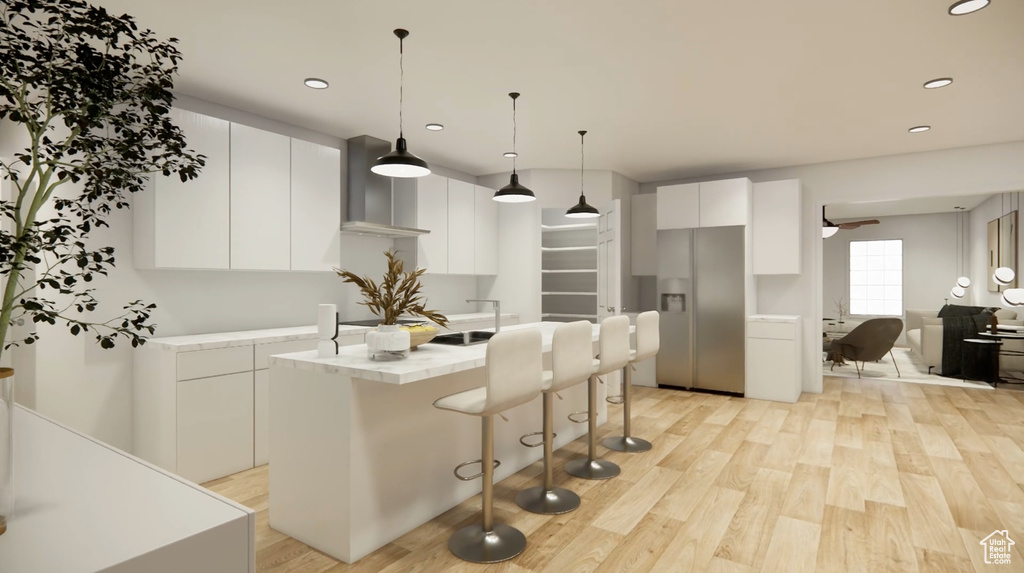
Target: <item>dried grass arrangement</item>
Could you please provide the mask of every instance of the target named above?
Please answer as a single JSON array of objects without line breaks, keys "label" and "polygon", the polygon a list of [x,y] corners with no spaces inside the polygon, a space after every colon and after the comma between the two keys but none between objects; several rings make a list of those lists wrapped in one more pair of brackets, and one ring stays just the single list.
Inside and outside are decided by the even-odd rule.
[{"label": "dried grass arrangement", "polygon": [[403,261],[397,258],[393,249],[383,252],[388,261],[388,270],[378,286],[370,277],[361,277],[351,272],[334,268],[345,283],[355,284],[360,290],[365,300],[359,304],[365,305],[377,316],[381,318],[381,325],[395,325],[399,317],[404,314],[422,317],[446,328],[448,324],[448,319],[434,310],[429,310],[424,307],[425,300],[420,292],[421,288],[419,278],[426,269],[418,269],[410,273],[404,270]]}]

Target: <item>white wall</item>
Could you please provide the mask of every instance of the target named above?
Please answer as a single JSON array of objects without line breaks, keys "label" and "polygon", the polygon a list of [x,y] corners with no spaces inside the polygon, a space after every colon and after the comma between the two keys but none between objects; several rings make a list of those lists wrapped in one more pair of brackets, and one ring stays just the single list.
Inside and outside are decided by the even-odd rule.
[{"label": "white wall", "polygon": [[803,385],[806,391],[820,392],[822,385],[819,338],[822,315],[822,242],[820,234],[822,204],[860,201],[885,200],[906,197],[948,196],[975,193],[996,193],[1024,188],[1024,142],[1008,143],[827,163],[704,176],[700,178],[647,183],[641,184],[641,192],[654,192],[659,185],[740,177],[747,177],[756,182],[800,178],[804,190],[801,222],[804,238],[801,275],[758,276],[758,313],[799,314],[804,317]]},{"label": "white wall", "polygon": [[[94,231],[92,244],[114,246],[118,266],[105,278],[95,281],[95,297],[101,302],[94,318],[115,316],[122,305],[137,298],[158,304],[151,321],[157,325],[156,337],[292,326],[314,324],[317,304],[336,303],[343,318],[354,319],[372,318],[354,285],[346,285],[333,273],[297,272],[202,271],[138,270],[132,267],[132,212],[120,211],[110,217],[111,228]],[[131,452],[132,444],[132,358],[130,346],[123,344],[111,350],[101,350],[90,337],[71,336],[64,326],[40,328],[41,341],[13,353],[19,401],[73,428]],[[342,205],[346,204],[345,141],[192,98],[180,97],[175,104],[184,108],[342,149]],[[450,313],[476,310],[465,299],[478,297],[475,277],[429,276],[422,281],[430,308]],[[386,268],[382,252],[393,245],[389,239],[343,235],[340,267],[362,274],[381,275]],[[21,140],[8,123],[0,126],[0,155],[8,154]],[[475,183],[476,177],[437,166],[442,174]],[[71,193],[69,185],[61,191]]]},{"label": "white wall", "polygon": [[[841,230],[832,237],[823,241],[823,290],[822,311],[824,316],[835,317],[837,312],[834,302],[842,297],[849,309],[849,245],[850,241],[903,239],[903,309],[939,309],[949,297],[949,292],[959,275],[956,218],[956,213],[931,214],[879,217],[878,225],[867,225],[851,230]],[[873,317],[864,315],[850,317],[855,321],[862,321]],[[896,344],[905,345],[903,333]]]},{"label": "white wall", "polygon": [[[988,268],[988,223],[1013,210],[1019,210],[1020,192],[997,194],[971,210],[969,214],[970,259],[971,263],[969,277],[972,283],[968,291],[971,304],[978,306],[1003,307],[1001,292],[989,292],[988,287],[990,274]],[[1024,245],[1024,238],[1018,228],[1017,247],[1018,264],[1014,265],[1015,270],[1020,271],[1019,263],[1021,250]],[[1018,286],[1024,285],[1022,279],[1018,277]]]}]

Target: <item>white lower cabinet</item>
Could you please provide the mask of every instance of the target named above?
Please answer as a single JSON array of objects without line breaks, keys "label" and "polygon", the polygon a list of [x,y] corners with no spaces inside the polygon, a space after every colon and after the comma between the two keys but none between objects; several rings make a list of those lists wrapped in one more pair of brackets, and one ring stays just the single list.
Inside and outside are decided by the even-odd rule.
[{"label": "white lower cabinet", "polygon": [[752,315],[747,317],[746,330],[746,375],[744,397],[749,398],[794,403],[799,399],[802,389],[800,354],[800,317],[792,315]]},{"label": "white lower cabinet", "polygon": [[269,370],[254,371],[254,422],[253,433],[254,441],[252,466],[257,467],[270,462],[269,443],[269,431],[270,427],[269,414]]},{"label": "white lower cabinet", "polygon": [[189,480],[200,483],[253,467],[253,428],[254,406],[253,372],[246,372],[178,382],[177,392],[177,473]]}]

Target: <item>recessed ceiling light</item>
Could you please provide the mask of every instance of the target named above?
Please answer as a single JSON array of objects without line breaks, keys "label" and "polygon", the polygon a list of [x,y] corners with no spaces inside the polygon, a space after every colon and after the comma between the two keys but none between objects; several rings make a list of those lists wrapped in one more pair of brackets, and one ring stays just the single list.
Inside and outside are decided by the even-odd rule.
[{"label": "recessed ceiling light", "polygon": [[312,77],[304,79],[304,84],[308,87],[314,89],[326,89],[330,86],[327,81],[319,78]]},{"label": "recessed ceiling light", "polygon": [[515,158],[519,155],[515,152],[510,152],[505,152],[502,157],[509,158]]},{"label": "recessed ceiling light", "polygon": [[944,87],[949,85],[953,83],[953,78],[937,78],[924,83],[923,86],[926,89],[934,89]]},{"label": "recessed ceiling light", "polygon": [[931,129],[931,127],[926,125],[920,125],[922,126],[917,126],[913,127],[908,130],[911,133],[919,133],[927,131]]},{"label": "recessed ceiling light", "polygon": [[427,130],[434,131],[440,131],[444,129],[444,125],[437,123],[429,123],[425,126]]},{"label": "recessed ceiling light", "polygon": [[959,0],[949,7],[949,14],[956,16],[969,14],[982,9],[988,6],[991,0]]}]

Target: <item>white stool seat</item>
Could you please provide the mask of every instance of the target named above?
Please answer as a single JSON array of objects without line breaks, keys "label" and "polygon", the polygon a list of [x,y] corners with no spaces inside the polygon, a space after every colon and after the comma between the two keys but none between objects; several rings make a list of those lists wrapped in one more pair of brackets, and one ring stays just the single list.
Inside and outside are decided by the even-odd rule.
[{"label": "white stool seat", "polygon": [[[433,403],[437,408],[481,417],[481,459],[461,464],[455,470],[455,476],[463,481],[483,477],[482,500],[482,524],[466,526],[452,534],[448,541],[449,551],[463,560],[478,563],[494,563],[512,558],[524,550],[527,540],[522,532],[506,524],[494,523],[493,512],[493,470],[499,462],[494,461],[493,444],[493,415],[531,401],[540,394],[544,378],[542,370],[542,339],[539,329],[526,329],[497,333],[488,341],[485,360],[485,386],[464,391],[442,397]],[[481,464],[482,473],[466,478],[459,474],[458,469],[477,462]]]},{"label": "white stool seat", "polygon": [[445,396],[435,401],[433,405],[440,409],[444,409],[471,415],[483,415],[487,404],[487,387],[481,387]]},{"label": "white stool seat", "polygon": [[[535,513],[551,515],[564,513],[575,510],[581,503],[579,496],[572,491],[554,486],[552,465],[553,429],[553,399],[551,395],[587,380],[592,374],[592,324],[586,320],[558,325],[553,335],[551,350],[551,370],[543,372],[542,385],[543,431],[527,434],[519,439],[522,444],[529,447],[543,446],[544,477],[543,485],[529,488],[516,495],[516,503],[522,508]],[[544,437],[539,444],[528,444],[525,438],[540,433]]]},{"label": "white stool seat", "polygon": [[571,475],[585,479],[608,479],[620,474],[620,469],[616,464],[596,458],[597,405],[597,385],[598,377],[621,369],[628,364],[629,350],[629,319],[624,314],[603,319],[600,324],[599,347],[599,358],[590,360],[591,372],[588,381],[588,456],[571,460],[565,464],[564,469]]},{"label": "white stool seat", "polygon": [[[636,321],[636,350],[628,349],[628,338],[627,342],[627,359],[630,364],[636,362],[646,360],[655,356],[658,352],[660,346],[659,323],[659,315],[655,310],[638,314]],[[624,374],[622,386],[623,422],[624,435],[609,437],[604,440],[604,445],[610,449],[625,452],[641,452],[650,450],[652,446],[648,441],[637,438],[631,436],[631,416],[630,412],[631,404],[632,367],[626,367]]]}]

